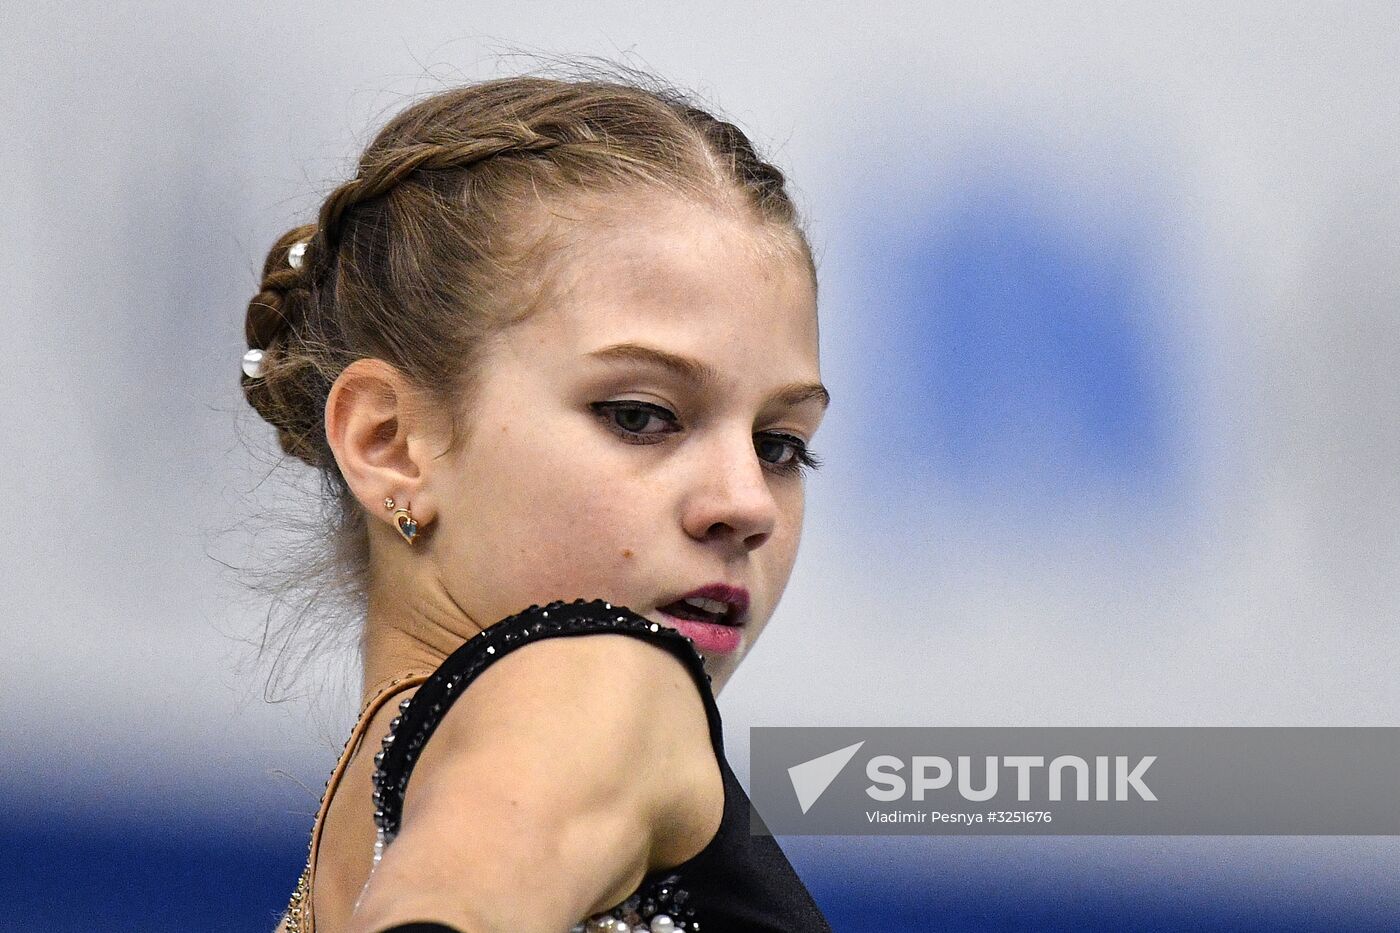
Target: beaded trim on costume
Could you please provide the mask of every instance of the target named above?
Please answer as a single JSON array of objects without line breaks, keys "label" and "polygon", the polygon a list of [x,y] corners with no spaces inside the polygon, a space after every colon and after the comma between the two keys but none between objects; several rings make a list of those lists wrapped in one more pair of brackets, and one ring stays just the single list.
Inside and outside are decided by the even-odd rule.
[{"label": "beaded trim on costume", "polygon": [[[414,694],[400,703],[400,715],[393,720],[375,758],[374,791],[376,834],[373,862],[377,866],[387,845],[392,842],[400,827],[404,795],[411,772],[426,742],[453,701],[485,666],[539,637],[615,632],[639,635],[670,649],[685,661],[696,677],[712,680],[690,638],[624,608],[604,601],[578,599],[568,605],[559,600],[543,607],[534,605],[483,630],[454,652]],[[699,933],[701,926],[687,892],[679,886],[679,874],[646,880],[632,896],[612,910],[581,921],[569,933],[669,933],[677,930]]]},{"label": "beaded trim on costume", "polygon": [[286,910],[283,929],[288,933],[302,933],[303,908],[308,892],[310,865],[309,859],[299,878]]}]

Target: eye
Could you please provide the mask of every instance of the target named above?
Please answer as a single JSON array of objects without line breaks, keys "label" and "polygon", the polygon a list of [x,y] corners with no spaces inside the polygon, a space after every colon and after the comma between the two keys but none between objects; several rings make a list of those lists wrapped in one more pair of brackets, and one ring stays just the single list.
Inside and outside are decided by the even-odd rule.
[{"label": "eye", "polygon": [[821,465],[821,460],[801,439],[785,434],[769,433],[755,436],[755,450],[759,456],[774,472],[784,475],[798,475],[805,471],[818,469]]},{"label": "eye", "polygon": [[590,407],[608,427],[625,440],[634,443],[654,443],[666,434],[674,433],[670,430],[645,430],[656,424],[675,426],[678,420],[676,415],[663,407],[638,401],[593,402]]},{"label": "eye", "polygon": [[[649,403],[631,400],[590,403],[589,407],[606,427],[625,441],[632,444],[654,444],[681,430],[678,417],[666,408]],[[787,434],[769,432],[754,436],[754,450],[769,472],[784,476],[796,476],[806,471],[820,468],[822,461],[801,439]]]}]

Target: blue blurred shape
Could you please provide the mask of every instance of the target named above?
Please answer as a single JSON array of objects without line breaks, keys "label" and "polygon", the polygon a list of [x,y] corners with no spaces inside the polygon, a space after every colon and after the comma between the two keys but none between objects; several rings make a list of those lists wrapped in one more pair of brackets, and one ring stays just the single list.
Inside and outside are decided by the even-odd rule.
[{"label": "blue blurred shape", "polygon": [[[1152,293],[1149,265],[1154,259],[1150,239],[1126,206],[1092,205],[1093,210],[1075,211],[1072,198],[1057,197],[1044,179],[983,172],[932,205],[918,205],[873,227],[869,244],[878,281],[868,292],[882,317],[872,327],[890,338],[876,349],[874,417],[865,429],[880,432],[879,448],[936,470],[969,492],[1034,499],[1076,497],[1109,485],[1137,494],[1156,494],[1172,472],[1169,399],[1162,389],[1170,365],[1155,333],[1162,325],[1164,299]],[[1122,205],[1134,203],[1125,191]]]}]

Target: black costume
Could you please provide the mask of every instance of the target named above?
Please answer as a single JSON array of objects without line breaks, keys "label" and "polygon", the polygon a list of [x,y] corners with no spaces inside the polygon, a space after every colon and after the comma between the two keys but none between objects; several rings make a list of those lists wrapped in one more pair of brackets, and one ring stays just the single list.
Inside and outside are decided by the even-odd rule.
[{"label": "black costume", "polygon": [[[653,922],[658,915],[670,916],[675,929],[711,933],[830,933],[830,927],[773,837],[750,833],[750,801],[725,758],[720,717],[702,659],[687,637],[623,608],[599,600],[530,607],[485,629],[454,652],[402,707],[376,759],[375,789],[376,817],[381,847],[391,843],[399,828],[404,794],[414,764],[448,707],[488,665],[525,644],[541,638],[612,632],[643,638],[672,652],[687,665],[702,696],[724,788],[723,819],[716,834],[700,853],[675,867],[646,874],[636,893],[610,912],[617,931],[641,929],[666,929],[665,921]],[[415,924],[396,928],[399,933],[451,933],[450,928],[434,924]],[[601,927],[601,914],[592,928]]]}]

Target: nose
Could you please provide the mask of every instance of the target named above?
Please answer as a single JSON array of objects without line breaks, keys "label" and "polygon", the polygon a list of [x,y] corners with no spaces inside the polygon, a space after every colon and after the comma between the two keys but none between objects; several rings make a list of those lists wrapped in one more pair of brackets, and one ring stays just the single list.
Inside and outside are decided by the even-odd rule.
[{"label": "nose", "polygon": [[683,523],[687,533],[698,541],[729,540],[751,551],[762,545],[771,535],[778,519],[778,504],[770,487],[770,480],[755,450],[752,436],[736,436],[716,439],[709,446],[709,455],[699,459],[696,465],[698,479],[686,502]]}]

